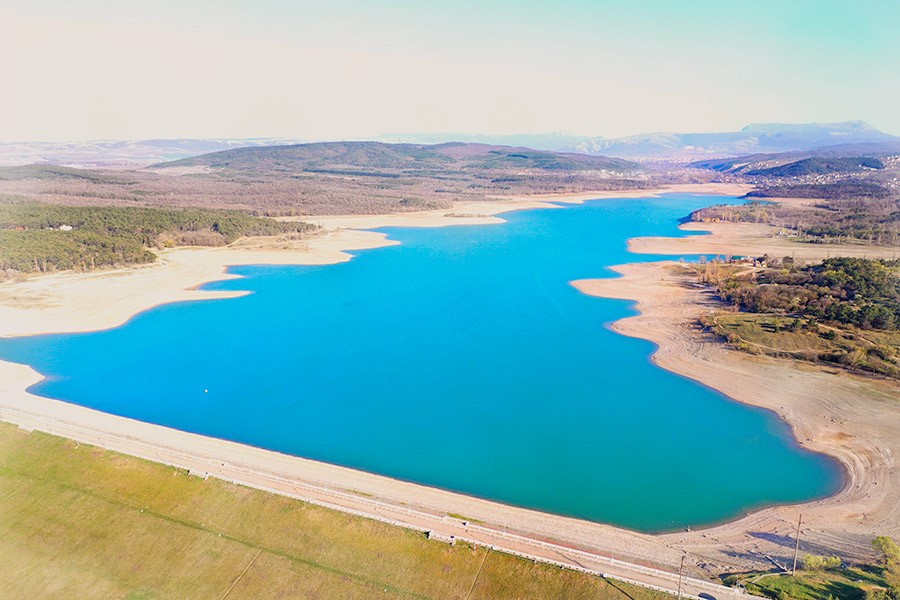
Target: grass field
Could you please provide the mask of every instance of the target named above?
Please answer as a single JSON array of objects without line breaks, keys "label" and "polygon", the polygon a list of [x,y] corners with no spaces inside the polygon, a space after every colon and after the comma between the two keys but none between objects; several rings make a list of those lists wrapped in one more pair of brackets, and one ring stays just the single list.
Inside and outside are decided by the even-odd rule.
[{"label": "grass field", "polygon": [[826,600],[830,598],[842,600],[865,600],[867,590],[887,587],[880,568],[875,566],[858,566],[834,571],[799,571],[795,577],[785,573],[754,573],[731,576],[725,579],[729,586],[741,580],[753,594],[776,599],[785,598],[793,600]]},{"label": "grass field", "polygon": [[[726,338],[736,347],[745,351],[787,357],[857,370],[873,372],[900,379],[900,331],[859,330],[850,326],[820,325],[813,330],[802,327],[807,323],[807,319],[768,314],[719,312],[708,319],[714,331]],[[792,327],[796,323],[802,326]]]},{"label": "grass field", "polygon": [[0,425],[0,599],[121,598],[131,599],[174,598],[222,599],[407,597],[412,598],[579,598],[651,600],[669,596],[487,550],[426,540],[423,534],[213,479],[203,480],[180,470],[38,432],[26,433],[4,422]]}]

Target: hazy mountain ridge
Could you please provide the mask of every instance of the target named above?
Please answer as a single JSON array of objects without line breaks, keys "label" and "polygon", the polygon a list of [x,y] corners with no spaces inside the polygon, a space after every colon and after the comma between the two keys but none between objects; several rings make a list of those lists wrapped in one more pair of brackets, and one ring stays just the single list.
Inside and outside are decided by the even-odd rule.
[{"label": "hazy mountain ridge", "polygon": [[900,146],[900,137],[883,133],[863,121],[849,121],[840,123],[817,123],[799,124],[755,123],[733,132],[693,133],[654,132],[612,138],[602,137],[580,137],[568,134],[554,133],[527,135],[500,135],[422,134],[401,135],[395,134],[379,137],[383,141],[411,142],[417,140],[435,142],[469,139],[485,143],[503,143],[502,140],[521,140],[522,144],[536,149],[596,154],[629,159],[648,159],[659,158],[682,159],[705,156],[735,156],[762,153],[821,150],[831,146],[863,143],[874,144],[893,143]]},{"label": "hazy mountain ridge", "polygon": [[838,145],[865,143],[900,143],[900,138],[883,133],[861,121],[850,121],[845,123],[823,124],[750,124],[738,132],[673,134],[669,133],[647,134],[614,139],[598,138],[581,142],[575,149],[587,153],[602,153],[612,156],[633,158],[668,157],[674,158],[705,155],[735,156],[745,154],[816,150]]},{"label": "hazy mountain ridge", "polygon": [[[438,133],[387,134],[375,137],[372,141],[391,144],[432,145],[454,142],[525,148],[542,151],[576,153],[638,160],[661,159],[687,160],[710,156],[722,157],[795,151],[824,151],[849,145],[869,144],[873,147],[868,150],[859,149],[858,154],[882,151],[885,144],[895,149],[900,148],[900,137],[883,133],[863,121],[850,121],[842,123],[778,124],[768,123],[750,124],[739,131],[710,133],[674,133],[668,132],[646,133],[613,138],[579,135],[555,132],[528,134],[480,134]],[[225,139],[179,139],[105,140],[81,142],[30,142],[0,143],[0,165],[20,165],[36,163],[77,166],[128,166],[166,162],[216,152],[247,147],[266,147],[297,144],[308,141],[288,138],[259,138]]]},{"label": "hazy mountain ridge", "polygon": [[389,143],[430,144],[438,144],[452,142],[457,142],[520,147],[550,151],[573,151],[576,145],[584,140],[586,136],[556,132],[525,134],[467,134],[448,132],[441,133],[419,133],[387,134],[375,137],[374,141]]},{"label": "hazy mountain ridge", "polygon": [[0,143],[0,165],[21,165],[38,163],[92,167],[127,165],[139,165],[178,159],[207,153],[248,146],[268,146],[287,143],[295,143],[300,140],[264,138],[238,139],[186,139],[108,140],[60,142],[24,142]]}]

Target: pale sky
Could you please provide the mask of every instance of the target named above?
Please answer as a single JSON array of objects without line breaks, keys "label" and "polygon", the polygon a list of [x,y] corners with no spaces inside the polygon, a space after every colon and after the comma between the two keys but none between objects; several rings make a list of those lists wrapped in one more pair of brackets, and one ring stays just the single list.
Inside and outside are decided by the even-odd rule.
[{"label": "pale sky", "polygon": [[72,0],[2,0],[0,10],[0,142],[99,139],[286,137],[305,139],[361,138],[396,132],[531,133],[555,131],[608,137],[654,131],[730,131],[752,122],[823,122],[861,119],[888,133],[900,133],[900,0],[714,0],[400,1],[157,0],[152,2]]}]

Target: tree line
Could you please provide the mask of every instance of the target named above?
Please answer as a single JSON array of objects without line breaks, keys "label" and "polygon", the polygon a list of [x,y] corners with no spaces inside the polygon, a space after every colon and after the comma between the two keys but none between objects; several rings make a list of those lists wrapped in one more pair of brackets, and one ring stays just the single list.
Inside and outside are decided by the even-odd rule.
[{"label": "tree line", "polygon": [[315,225],[299,222],[288,223],[250,215],[239,211],[195,208],[178,209],[108,206],[66,206],[14,201],[0,204],[0,267],[7,275],[17,272],[44,272],[66,269],[88,270],[101,267],[147,263],[155,260],[155,254],[150,249],[183,245],[219,246],[229,244],[241,237],[286,234],[306,234],[316,229]]},{"label": "tree line", "polygon": [[691,214],[691,220],[705,222],[715,221],[764,223],[789,230],[791,234],[810,242],[862,242],[883,245],[900,246],[900,197],[890,195],[889,190],[874,184],[850,184],[844,182],[836,184],[796,186],[782,186],[751,192],[748,196],[762,197],[769,196],[815,198],[813,206],[798,207],[785,204],[754,200],[742,205],[717,205],[698,210]]},{"label": "tree line", "polygon": [[726,276],[711,282],[716,286],[719,294],[723,299],[748,312],[791,314],[858,327],[864,329],[894,330],[900,327],[900,261],[876,260],[857,258],[830,258],[817,265],[797,266],[789,256],[782,261],[782,269],[765,269],[741,276]]}]

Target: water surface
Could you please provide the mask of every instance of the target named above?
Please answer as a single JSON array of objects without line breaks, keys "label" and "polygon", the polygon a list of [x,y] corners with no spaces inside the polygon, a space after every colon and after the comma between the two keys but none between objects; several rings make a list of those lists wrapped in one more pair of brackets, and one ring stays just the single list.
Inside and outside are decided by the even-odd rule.
[{"label": "water surface", "polygon": [[799,448],[786,425],[770,412],[736,403],[708,388],[652,365],[653,344],[611,332],[608,323],[633,313],[628,302],[582,296],[568,281],[612,275],[607,266],[661,258],[627,253],[626,239],[642,235],[678,236],[678,218],[722,198],[677,195],[658,199],[605,200],[572,207],[508,213],[506,224],[433,229],[391,228],[383,230],[403,245],[358,252],[351,262],[324,266],[259,266],[231,268],[245,278],[206,285],[206,289],[252,291],[242,298],[169,304],[142,313],[120,328],[100,332],[0,340],[0,358],[30,364],[49,378],[31,388],[34,393],[137,419],[532,508],[648,531],[711,524],[769,504],[805,501],[833,493],[841,486],[841,471],[834,460]]}]

